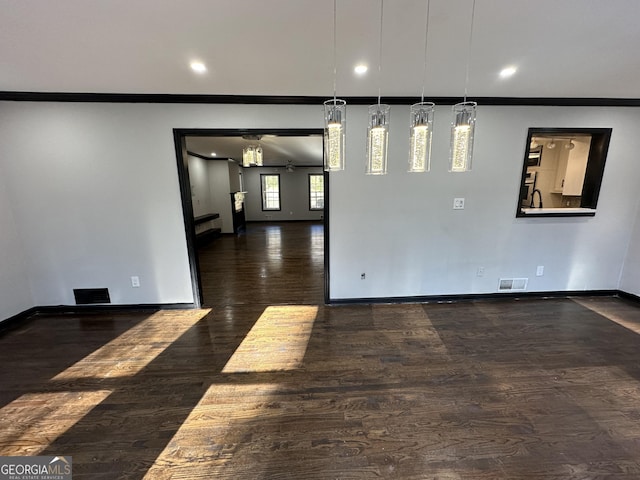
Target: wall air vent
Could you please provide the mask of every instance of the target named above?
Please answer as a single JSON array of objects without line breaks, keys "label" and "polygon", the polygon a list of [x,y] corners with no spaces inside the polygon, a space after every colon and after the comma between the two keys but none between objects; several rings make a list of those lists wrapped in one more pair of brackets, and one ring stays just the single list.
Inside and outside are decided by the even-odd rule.
[{"label": "wall air vent", "polygon": [[524,291],[527,289],[528,278],[504,278],[499,280],[498,290],[499,292]]},{"label": "wall air vent", "polygon": [[75,300],[77,305],[88,304],[98,304],[111,303],[108,288],[95,288],[91,289],[73,289]]}]

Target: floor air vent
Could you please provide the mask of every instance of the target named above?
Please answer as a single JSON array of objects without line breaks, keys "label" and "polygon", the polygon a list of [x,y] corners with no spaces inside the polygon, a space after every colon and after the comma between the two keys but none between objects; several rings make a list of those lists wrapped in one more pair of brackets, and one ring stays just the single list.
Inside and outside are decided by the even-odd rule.
[{"label": "floor air vent", "polygon": [[109,292],[107,288],[97,288],[93,289],[73,289],[75,300],[77,305],[88,304],[96,304],[111,303],[110,300]]},{"label": "floor air vent", "polygon": [[526,290],[527,286],[528,278],[506,278],[499,280],[499,284],[498,291],[502,292],[511,291],[522,291]]}]

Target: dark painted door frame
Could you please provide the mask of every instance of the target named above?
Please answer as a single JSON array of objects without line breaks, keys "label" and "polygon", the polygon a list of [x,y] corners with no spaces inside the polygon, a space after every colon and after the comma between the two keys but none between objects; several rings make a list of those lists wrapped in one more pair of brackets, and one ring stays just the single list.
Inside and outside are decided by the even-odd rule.
[{"label": "dark painted door frame", "polygon": [[[188,256],[195,308],[201,308],[203,304],[203,295],[197,249],[191,192],[191,186],[188,168],[188,158],[186,146],[186,136],[233,136],[254,135],[309,136],[323,135],[323,129],[197,129],[173,129],[182,207]],[[324,172],[325,204],[323,217],[324,229],[324,302],[329,304],[329,174]]]}]

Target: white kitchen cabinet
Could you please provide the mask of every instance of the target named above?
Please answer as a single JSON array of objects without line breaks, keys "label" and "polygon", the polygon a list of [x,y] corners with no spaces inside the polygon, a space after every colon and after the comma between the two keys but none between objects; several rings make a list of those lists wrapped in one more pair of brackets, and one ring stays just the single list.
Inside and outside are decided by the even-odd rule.
[{"label": "white kitchen cabinet", "polygon": [[[559,155],[554,192],[560,193],[564,196],[581,196],[583,187],[591,140],[591,137],[573,139],[574,148],[571,150],[565,150]],[[558,147],[564,149],[564,145]]]}]

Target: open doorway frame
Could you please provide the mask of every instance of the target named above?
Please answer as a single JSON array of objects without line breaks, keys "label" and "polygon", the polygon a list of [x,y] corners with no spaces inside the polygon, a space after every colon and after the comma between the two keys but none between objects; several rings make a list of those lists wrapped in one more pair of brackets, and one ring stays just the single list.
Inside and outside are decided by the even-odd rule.
[{"label": "open doorway frame", "polygon": [[[177,128],[173,130],[182,207],[189,264],[195,308],[201,308],[203,304],[203,293],[196,238],[188,163],[188,157],[186,145],[186,136],[231,136],[254,135],[301,136],[323,135],[323,129],[280,129],[276,128],[264,129],[219,129],[193,128],[183,129]],[[329,286],[329,179],[328,172],[324,171],[324,207],[323,216],[324,238],[324,303],[328,304],[330,299]]]}]

